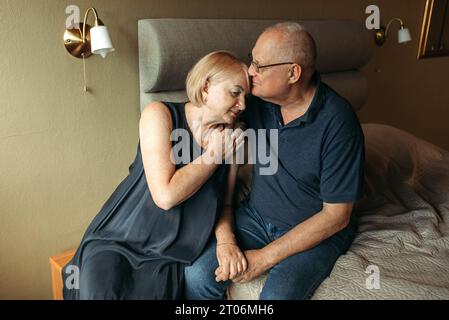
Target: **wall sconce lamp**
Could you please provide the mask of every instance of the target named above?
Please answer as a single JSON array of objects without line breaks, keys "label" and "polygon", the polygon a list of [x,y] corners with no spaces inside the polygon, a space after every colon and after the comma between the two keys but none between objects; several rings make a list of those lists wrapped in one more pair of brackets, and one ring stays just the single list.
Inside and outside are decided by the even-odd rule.
[{"label": "wall sconce lamp", "polygon": [[388,32],[392,23],[397,20],[400,24],[400,28],[398,31],[398,43],[406,43],[412,40],[410,32],[408,28],[406,28],[402,20],[398,18],[393,18],[388,23],[386,28],[382,27],[381,28],[376,30],[375,35],[375,39],[376,43],[378,46],[382,46],[385,42],[388,36]]},{"label": "wall sconce lamp", "polygon": [[[65,30],[64,37],[64,45],[68,52],[73,56],[77,58],[83,59],[84,77],[84,91],[88,91],[86,83],[85,63],[84,59],[89,57],[93,54],[99,54],[105,59],[108,53],[115,51],[107,29],[103,22],[98,18],[98,14],[95,8],[91,7],[86,11],[83,23],[76,23],[70,28]],[[95,23],[93,28],[86,23],[90,12],[93,12],[95,16]]]}]

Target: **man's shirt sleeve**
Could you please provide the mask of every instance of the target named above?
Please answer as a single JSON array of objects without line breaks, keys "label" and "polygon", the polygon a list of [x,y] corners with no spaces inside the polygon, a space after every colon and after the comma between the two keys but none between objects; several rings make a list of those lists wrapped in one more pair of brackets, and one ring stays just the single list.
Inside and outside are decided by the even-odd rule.
[{"label": "man's shirt sleeve", "polygon": [[364,169],[365,152],[363,132],[357,120],[354,121],[344,129],[340,130],[329,136],[323,147],[322,154],[322,165],[320,189],[323,202],[328,203],[342,203],[355,202],[361,198],[363,193]]}]

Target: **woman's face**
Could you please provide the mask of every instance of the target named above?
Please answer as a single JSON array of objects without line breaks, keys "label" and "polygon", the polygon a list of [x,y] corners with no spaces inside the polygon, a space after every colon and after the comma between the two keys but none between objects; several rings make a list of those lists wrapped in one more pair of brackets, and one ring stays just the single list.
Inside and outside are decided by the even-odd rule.
[{"label": "woman's face", "polygon": [[207,117],[212,119],[220,123],[229,124],[233,124],[241,112],[245,111],[245,97],[249,92],[250,88],[249,87],[248,77],[246,71],[242,69],[242,71],[234,74],[234,75],[222,81],[209,82],[206,89],[207,101],[203,107],[207,113]]}]

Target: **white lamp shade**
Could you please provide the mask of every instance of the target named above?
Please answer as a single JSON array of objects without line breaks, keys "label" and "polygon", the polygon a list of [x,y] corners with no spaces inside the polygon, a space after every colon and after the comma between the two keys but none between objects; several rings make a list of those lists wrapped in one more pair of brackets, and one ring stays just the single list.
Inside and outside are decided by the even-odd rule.
[{"label": "white lamp shade", "polygon": [[404,43],[408,42],[412,40],[410,32],[408,28],[401,28],[398,32],[398,43]]},{"label": "white lamp shade", "polygon": [[107,28],[104,26],[98,26],[91,28],[90,32],[91,44],[91,52],[94,54],[100,54],[104,59],[108,53],[112,52],[115,50],[112,44]]}]

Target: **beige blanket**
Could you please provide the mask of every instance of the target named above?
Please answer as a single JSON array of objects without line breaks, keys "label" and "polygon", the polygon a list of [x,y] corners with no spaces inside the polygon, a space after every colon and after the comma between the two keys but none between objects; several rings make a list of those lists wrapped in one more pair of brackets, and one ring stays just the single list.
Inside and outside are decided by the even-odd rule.
[{"label": "beige blanket", "polygon": [[[365,197],[357,205],[355,211],[359,218],[358,233],[349,251],[339,258],[331,274],[315,292],[313,299],[449,299],[449,152],[441,149],[400,130],[385,125],[364,125],[366,144]],[[248,284],[231,286],[228,293],[230,299],[257,299],[266,279],[262,277]]]}]

